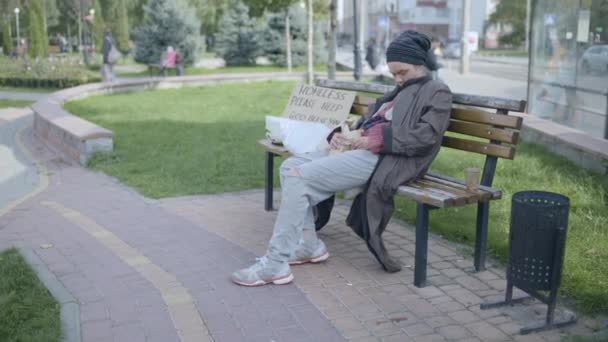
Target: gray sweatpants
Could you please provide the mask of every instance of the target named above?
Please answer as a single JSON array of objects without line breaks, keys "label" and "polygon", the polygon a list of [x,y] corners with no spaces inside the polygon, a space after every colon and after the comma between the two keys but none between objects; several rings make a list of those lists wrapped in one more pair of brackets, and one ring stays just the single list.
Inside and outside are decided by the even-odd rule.
[{"label": "gray sweatpants", "polygon": [[280,168],[280,176],[282,191],[281,202],[272,237],[269,244],[268,255],[270,259],[283,262],[288,260],[300,239],[310,242],[316,242],[313,207],[320,202],[330,197],[336,192],[342,191],[362,186],[369,180],[378,160],[378,156],[366,150],[353,150],[330,156],[325,152],[319,152],[291,157],[284,161]]}]

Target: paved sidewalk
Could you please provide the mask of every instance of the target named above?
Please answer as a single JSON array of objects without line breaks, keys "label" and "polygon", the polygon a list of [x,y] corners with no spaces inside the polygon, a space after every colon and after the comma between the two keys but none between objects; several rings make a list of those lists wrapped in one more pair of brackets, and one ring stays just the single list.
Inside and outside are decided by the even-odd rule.
[{"label": "paved sidewalk", "polygon": [[49,94],[45,93],[26,92],[16,91],[6,91],[0,90],[0,99],[23,100],[29,100],[36,101],[41,99],[47,96]]},{"label": "paved sidewalk", "polygon": [[27,127],[30,127],[32,123],[32,111],[28,108],[11,108],[7,109],[0,109],[0,214],[16,201],[35,189],[39,182],[38,173],[35,166],[25,153],[23,148],[20,146],[16,137],[19,131]]},{"label": "paved sidewalk", "polygon": [[144,198],[110,177],[61,162],[51,151],[44,149],[28,130],[24,135],[24,142],[47,167],[50,175],[48,189],[0,218],[0,245],[23,243],[32,247],[49,268],[80,303],[82,336],[85,342],[93,341],[344,341],[558,341],[564,335],[592,333],[586,320],[562,332],[558,330],[525,336],[515,333],[522,325],[544,317],[544,306],[533,304],[500,310],[479,311],[479,302],[502,293],[504,286],[503,271],[495,267],[481,273],[471,273],[472,261],[461,255],[459,247],[432,235],[429,247],[429,286],[423,289],[412,287],[414,238],[411,228],[392,221],[386,235],[389,248],[406,265],[400,273],[388,274],[381,270],[365,246],[343,223],[348,208],[345,203],[339,203],[329,224],[321,233],[333,257],[322,265],[294,266],[295,284],[246,288],[231,284],[229,274],[236,269],[248,265],[265,250],[276,213],[262,211],[263,192],[259,190],[217,195],[154,200]]}]

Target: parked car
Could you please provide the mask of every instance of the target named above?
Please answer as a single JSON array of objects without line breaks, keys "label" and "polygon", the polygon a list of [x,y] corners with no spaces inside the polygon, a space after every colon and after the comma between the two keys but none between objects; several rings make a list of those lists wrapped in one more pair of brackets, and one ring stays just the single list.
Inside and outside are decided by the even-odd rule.
[{"label": "parked car", "polygon": [[595,45],[588,48],[583,54],[581,60],[581,66],[582,70],[586,73],[593,71],[608,72],[608,45]]},{"label": "parked car", "polygon": [[443,57],[448,58],[460,58],[461,56],[461,47],[460,42],[449,42],[443,50]]}]

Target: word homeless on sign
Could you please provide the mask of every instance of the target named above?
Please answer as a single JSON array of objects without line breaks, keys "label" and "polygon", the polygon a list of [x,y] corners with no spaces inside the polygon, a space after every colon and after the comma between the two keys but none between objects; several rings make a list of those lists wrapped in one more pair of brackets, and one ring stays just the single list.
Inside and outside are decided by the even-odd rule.
[{"label": "word homeless on sign", "polygon": [[287,106],[283,113],[283,117],[296,120],[322,123],[330,127],[334,127],[338,125],[346,119],[353,104],[356,93],[352,92],[299,84],[293,90]]}]

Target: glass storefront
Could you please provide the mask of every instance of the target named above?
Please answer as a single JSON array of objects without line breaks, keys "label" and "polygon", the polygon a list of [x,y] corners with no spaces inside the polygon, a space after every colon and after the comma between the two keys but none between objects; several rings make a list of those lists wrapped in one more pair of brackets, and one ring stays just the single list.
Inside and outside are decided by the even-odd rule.
[{"label": "glass storefront", "polygon": [[531,114],[557,122],[564,125],[582,130],[595,137],[608,139],[608,0],[532,0],[532,20],[530,72],[530,81],[528,97],[529,105],[528,110]]}]

